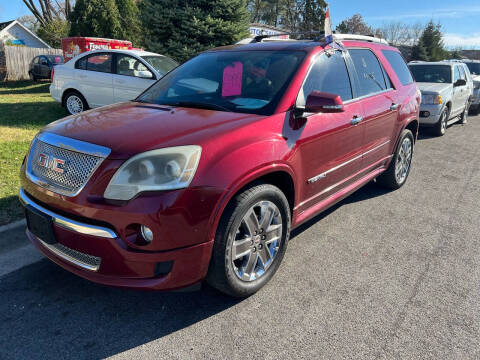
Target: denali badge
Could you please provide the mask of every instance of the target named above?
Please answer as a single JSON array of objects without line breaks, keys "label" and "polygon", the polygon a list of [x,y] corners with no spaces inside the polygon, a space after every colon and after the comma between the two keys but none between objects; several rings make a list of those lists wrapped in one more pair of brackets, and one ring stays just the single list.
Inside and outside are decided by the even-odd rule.
[{"label": "denali badge", "polygon": [[63,174],[66,161],[64,159],[56,158],[52,156],[47,154],[42,153],[40,154],[39,154],[37,162],[39,166],[51,169],[52,170],[61,174]]}]

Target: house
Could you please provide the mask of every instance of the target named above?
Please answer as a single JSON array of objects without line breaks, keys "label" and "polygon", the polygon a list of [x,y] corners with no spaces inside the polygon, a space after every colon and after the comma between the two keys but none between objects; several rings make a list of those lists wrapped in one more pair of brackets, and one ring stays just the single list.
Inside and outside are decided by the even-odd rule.
[{"label": "house", "polygon": [[34,48],[52,48],[34,33],[27,28],[16,20],[0,23],[0,44],[9,45],[13,45],[29,47]]}]

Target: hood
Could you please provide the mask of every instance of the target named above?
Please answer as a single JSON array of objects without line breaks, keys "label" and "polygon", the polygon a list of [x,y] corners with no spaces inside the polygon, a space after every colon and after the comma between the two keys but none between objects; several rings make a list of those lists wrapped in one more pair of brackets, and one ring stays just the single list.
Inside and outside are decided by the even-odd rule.
[{"label": "hood", "polygon": [[450,88],[454,89],[453,88],[453,85],[449,83],[429,83],[419,82],[417,83],[418,87],[422,93],[438,93],[438,94]]},{"label": "hood", "polygon": [[480,82],[480,75],[473,75],[472,73],[472,80],[476,82]]},{"label": "hood", "polygon": [[126,159],[135,154],[158,148],[182,145],[200,145],[207,140],[250,122],[257,121],[265,117],[259,115],[167,106],[130,102],[126,102],[87,111],[77,115],[70,116],[52,123],[45,127],[43,131],[48,132],[107,147],[112,151],[109,157],[113,159]]}]

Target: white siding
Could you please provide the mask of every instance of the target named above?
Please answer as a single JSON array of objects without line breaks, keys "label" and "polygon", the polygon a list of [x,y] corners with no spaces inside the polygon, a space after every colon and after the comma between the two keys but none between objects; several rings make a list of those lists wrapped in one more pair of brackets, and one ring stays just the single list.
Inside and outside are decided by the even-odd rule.
[{"label": "white siding", "polygon": [[47,46],[33,36],[27,31],[17,24],[15,24],[8,29],[4,29],[0,34],[1,41],[4,41],[8,39],[17,40],[21,40],[26,44],[24,45],[28,47],[41,48],[47,48]]}]

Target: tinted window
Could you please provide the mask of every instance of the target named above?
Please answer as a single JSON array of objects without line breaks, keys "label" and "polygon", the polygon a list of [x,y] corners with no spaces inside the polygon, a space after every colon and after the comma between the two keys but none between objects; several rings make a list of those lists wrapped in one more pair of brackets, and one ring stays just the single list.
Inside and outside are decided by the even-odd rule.
[{"label": "tinted window", "polygon": [[147,75],[147,71],[152,79],[153,75],[149,69],[141,62],[137,59],[131,56],[127,55],[117,54],[116,59],[117,57],[116,64],[116,73],[120,75],[129,76],[139,77],[141,71],[145,75]]},{"label": "tinted window", "polygon": [[87,68],[87,56],[84,57],[78,60],[77,61],[75,65],[76,70],[77,69],[86,70]]},{"label": "tinted window", "polygon": [[110,73],[111,71],[112,59],[112,54],[97,54],[93,55],[90,55],[87,59],[87,70],[91,71],[102,72]]},{"label": "tinted window", "polygon": [[63,64],[64,61],[63,56],[59,55],[50,55],[46,56],[50,63],[55,64]]},{"label": "tinted window", "polygon": [[480,75],[480,63],[468,62],[466,64],[469,69],[471,74],[476,75]]},{"label": "tinted window", "polygon": [[353,61],[358,77],[360,85],[360,96],[363,96],[379,92],[387,88],[382,69],[380,64],[377,58],[372,51],[365,49],[350,49],[349,52]]},{"label": "tinted window", "polygon": [[394,70],[402,85],[406,85],[413,82],[413,78],[410,71],[407,66],[401,54],[395,51],[389,50],[382,50],[382,52],[393,69]]},{"label": "tinted window", "polygon": [[197,56],[171,71],[136,99],[141,102],[196,108],[268,115],[272,114],[298,68],[305,56],[305,51],[251,51],[223,51],[207,52]]},{"label": "tinted window", "polygon": [[335,54],[329,57],[323,53],[312,67],[299,94],[297,102],[297,106],[304,106],[306,99],[311,92],[315,90],[340,95],[343,101],[346,101],[352,99],[352,94],[351,85],[345,62],[341,52],[336,52]]},{"label": "tinted window", "polygon": [[446,83],[451,83],[451,69],[450,65],[410,65],[409,67],[411,71],[416,82]]}]

